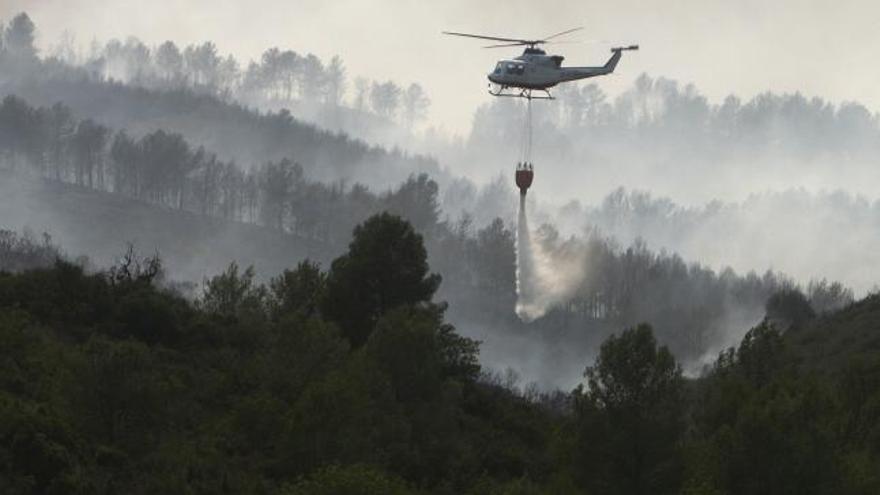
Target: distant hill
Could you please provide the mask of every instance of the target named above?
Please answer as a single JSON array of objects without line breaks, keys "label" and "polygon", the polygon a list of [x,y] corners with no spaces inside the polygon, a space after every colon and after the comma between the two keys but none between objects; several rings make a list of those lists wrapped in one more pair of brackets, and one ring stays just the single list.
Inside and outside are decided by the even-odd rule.
[{"label": "distant hill", "polygon": [[0,171],[0,228],[29,229],[38,233],[47,232],[70,257],[85,254],[98,266],[107,266],[125,251],[129,242],[143,254],[160,253],[172,279],[183,281],[200,281],[207,276],[216,274],[233,261],[245,266],[253,265],[263,274],[275,274],[305,258],[326,263],[339,253],[319,243],[255,225],[222,220],[166,208],[91,189],[39,179],[25,179]]},{"label": "distant hill", "polygon": [[152,90],[130,86],[116,82],[103,82],[90,79],[86,73],[73,69],[56,67],[38,75],[0,80],[0,97],[13,94],[23,98],[33,105],[46,106],[61,102],[72,109],[77,119],[91,118],[114,129],[126,129],[136,136],[159,129],[180,133],[193,144],[204,146],[225,159],[234,160],[246,168],[272,160],[287,158],[301,163],[311,180],[360,182],[374,189],[382,189],[406,179],[411,173],[426,172],[441,179],[445,174],[434,159],[397,150],[388,150],[353,139],[344,134],[327,131],[301,121],[288,112],[262,113],[213,96],[195,93],[189,90]]}]

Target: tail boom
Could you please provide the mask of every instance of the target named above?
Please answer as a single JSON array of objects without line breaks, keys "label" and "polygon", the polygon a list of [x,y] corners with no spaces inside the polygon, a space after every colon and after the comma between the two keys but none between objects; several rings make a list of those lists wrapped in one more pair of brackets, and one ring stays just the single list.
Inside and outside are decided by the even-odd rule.
[{"label": "tail boom", "polygon": [[598,67],[570,67],[561,69],[563,81],[569,81],[605,75],[613,73],[618,63],[622,56],[622,51],[639,50],[639,45],[630,45],[623,47],[616,47],[611,49],[612,55],[605,65]]}]

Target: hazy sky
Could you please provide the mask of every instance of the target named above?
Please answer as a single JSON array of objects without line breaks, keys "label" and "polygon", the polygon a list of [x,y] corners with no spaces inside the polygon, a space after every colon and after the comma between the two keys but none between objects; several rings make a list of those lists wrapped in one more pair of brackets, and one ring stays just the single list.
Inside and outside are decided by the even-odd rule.
[{"label": "hazy sky", "polygon": [[[134,35],[151,45],[170,38],[182,44],[213,39],[222,52],[231,52],[241,59],[255,58],[268,46],[288,47],[302,53],[312,52],[326,59],[337,53],[344,59],[350,75],[424,84],[433,99],[432,118],[449,131],[468,131],[475,107],[487,100],[485,75],[496,59],[519,53],[511,49],[483,50],[479,41],[441,36],[442,29],[526,37],[539,36],[582,25],[587,30],[571,39],[593,39],[640,44],[643,50],[624,57],[617,74],[599,81],[612,95],[642,72],[695,83],[713,102],[732,92],[746,98],[768,89],[824,96],[834,101],[859,100],[874,110],[880,109],[880,3],[873,1],[788,0],[784,1],[728,0],[605,1],[563,0],[538,2],[522,0],[441,1],[411,0],[249,0],[245,1],[189,0],[0,0],[0,18],[7,19],[25,9],[38,26],[40,47],[53,44],[65,28],[73,32],[80,43]],[[567,44],[553,47],[574,65],[604,64],[608,45]]]}]

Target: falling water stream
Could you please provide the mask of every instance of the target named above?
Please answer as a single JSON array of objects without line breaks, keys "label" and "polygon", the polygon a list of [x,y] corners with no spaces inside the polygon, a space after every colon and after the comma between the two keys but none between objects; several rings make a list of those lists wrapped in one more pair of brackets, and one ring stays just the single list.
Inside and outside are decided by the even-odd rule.
[{"label": "falling water stream", "polygon": [[521,193],[516,234],[516,279],[517,299],[515,311],[521,320],[529,322],[545,315],[554,305],[561,304],[570,299],[584,280],[587,267],[588,253],[585,246],[579,242],[567,249],[558,247],[549,249],[539,233],[530,232],[527,212],[526,195]]},{"label": "falling water stream", "polygon": [[521,320],[530,321],[540,316],[535,310],[534,303],[534,293],[535,287],[533,257],[531,241],[526,211],[526,195],[521,193],[518,215],[518,221],[516,235],[516,279],[517,301],[515,311]]}]

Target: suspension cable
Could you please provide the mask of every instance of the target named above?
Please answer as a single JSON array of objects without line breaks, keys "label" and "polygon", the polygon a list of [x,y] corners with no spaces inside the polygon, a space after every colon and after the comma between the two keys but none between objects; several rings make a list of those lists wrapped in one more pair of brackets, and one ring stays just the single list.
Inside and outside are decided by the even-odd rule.
[{"label": "suspension cable", "polygon": [[531,165],[532,153],[533,128],[532,125],[532,100],[530,96],[527,100],[526,125],[527,127],[527,144],[525,161]]},{"label": "suspension cable", "polygon": [[520,163],[524,164],[531,163],[532,145],[533,138],[532,119],[532,109],[531,104],[532,102],[530,97],[526,97],[527,100],[522,130],[522,138],[520,142],[519,152]]}]

